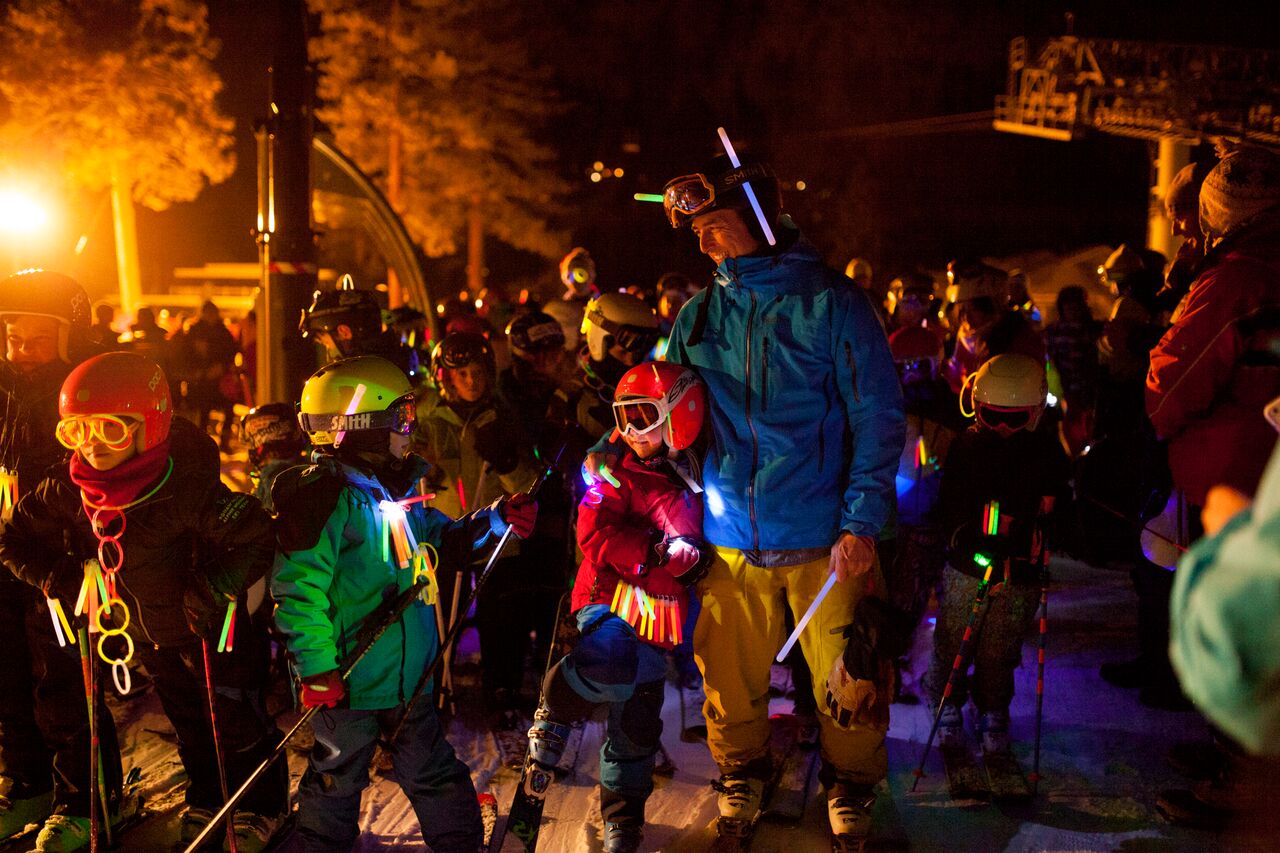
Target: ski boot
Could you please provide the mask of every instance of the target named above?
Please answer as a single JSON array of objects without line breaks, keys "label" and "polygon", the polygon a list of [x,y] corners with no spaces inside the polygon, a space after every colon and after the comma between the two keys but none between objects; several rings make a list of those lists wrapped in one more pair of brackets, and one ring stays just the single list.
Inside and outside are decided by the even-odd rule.
[{"label": "ski boot", "polygon": [[603,853],[637,853],[643,838],[642,828],[632,823],[617,823],[607,822],[604,827]]},{"label": "ski boot", "polygon": [[1010,751],[1011,745],[1009,734],[1009,716],[1007,711],[993,711],[981,713],[978,731],[984,753],[1005,753]]},{"label": "ski boot", "polygon": [[233,826],[238,853],[260,853],[271,844],[284,822],[285,815],[268,816],[242,811],[234,813]]},{"label": "ski boot", "polygon": [[179,845],[185,850],[200,834],[214,817],[215,811],[196,806],[189,806],[182,814],[179,827]]},{"label": "ski boot", "polygon": [[37,836],[32,853],[68,853],[72,851],[87,850],[90,846],[90,818],[55,813],[48,818]]},{"label": "ski boot", "polygon": [[964,746],[963,717],[961,708],[950,702],[944,702],[939,719],[937,735],[940,746]]},{"label": "ski boot", "polygon": [[53,806],[53,791],[33,796],[13,797],[12,793],[15,786],[14,780],[8,777],[0,777],[0,841],[24,833],[27,827],[42,824],[49,816]]},{"label": "ski boot", "polygon": [[562,756],[571,727],[551,719],[550,711],[540,706],[534,714],[534,723],[528,731],[529,745],[529,756],[537,764],[547,770],[554,770]]},{"label": "ski boot", "polygon": [[870,834],[872,811],[876,797],[873,787],[868,785],[858,785],[848,782],[838,781],[827,790],[828,818],[836,850],[859,850]]},{"label": "ski boot", "polygon": [[717,823],[718,834],[745,838],[750,832],[761,811],[765,781],[742,772],[722,774],[712,785],[718,793],[718,801],[719,817]]}]

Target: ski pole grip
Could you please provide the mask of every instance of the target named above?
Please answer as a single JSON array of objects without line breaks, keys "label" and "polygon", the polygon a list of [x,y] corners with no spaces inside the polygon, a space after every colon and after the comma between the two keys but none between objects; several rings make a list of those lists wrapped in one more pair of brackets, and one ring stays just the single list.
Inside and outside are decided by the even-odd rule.
[{"label": "ski pole grip", "polygon": [[775,658],[776,662],[782,663],[791,651],[796,642],[821,603],[837,581],[837,576],[833,570],[813,602],[798,622],[792,633]]}]

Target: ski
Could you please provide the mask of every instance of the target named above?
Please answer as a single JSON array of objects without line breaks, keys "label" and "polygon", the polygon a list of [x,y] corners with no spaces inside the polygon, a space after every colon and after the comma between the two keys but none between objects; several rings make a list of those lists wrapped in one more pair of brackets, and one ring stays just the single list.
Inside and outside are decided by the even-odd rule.
[{"label": "ski", "polygon": [[985,801],[991,799],[991,791],[985,775],[976,762],[972,749],[967,742],[953,744],[944,742],[939,745],[946,771],[948,787],[951,799],[956,801],[977,800]]},{"label": "ski", "polygon": [[991,797],[998,802],[1026,802],[1032,798],[1031,789],[1017,760],[1011,750],[988,751],[983,749],[983,761],[989,786]]},{"label": "ski", "polygon": [[487,850],[491,844],[498,817],[498,803],[496,798],[492,793],[484,792],[477,795],[483,830],[483,849]]},{"label": "ski", "polygon": [[819,752],[805,745],[804,739],[807,719],[801,716],[779,715],[772,718],[775,725],[792,727],[794,741],[783,759],[774,789],[761,815],[762,819],[794,825],[801,823],[811,793],[814,774],[819,762]]},{"label": "ski", "polygon": [[[529,758],[526,762],[519,782],[516,788],[506,824],[505,831],[501,837],[499,850],[509,849],[531,851],[536,849],[546,797],[555,777],[554,771],[546,769]],[[509,843],[506,839],[514,839],[514,843]]]}]

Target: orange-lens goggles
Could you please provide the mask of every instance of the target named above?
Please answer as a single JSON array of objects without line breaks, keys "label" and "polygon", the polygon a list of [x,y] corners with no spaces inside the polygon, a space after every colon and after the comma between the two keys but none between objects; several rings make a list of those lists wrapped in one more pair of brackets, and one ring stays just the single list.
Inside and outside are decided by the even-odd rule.
[{"label": "orange-lens goggles", "polygon": [[76,450],[88,443],[102,443],[112,450],[121,450],[129,446],[133,439],[133,433],[140,422],[108,414],[76,415],[65,417],[59,421],[56,428],[56,437],[63,446],[72,450]]},{"label": "orange-lens goggles", "polygon": [[663,196],[664,209],[673,228],[679,227],[681,223],[680,217],[694,216],[714,203],[716,193],[713,184],[703,174],[694,174],[673,179],[665,186]]}]

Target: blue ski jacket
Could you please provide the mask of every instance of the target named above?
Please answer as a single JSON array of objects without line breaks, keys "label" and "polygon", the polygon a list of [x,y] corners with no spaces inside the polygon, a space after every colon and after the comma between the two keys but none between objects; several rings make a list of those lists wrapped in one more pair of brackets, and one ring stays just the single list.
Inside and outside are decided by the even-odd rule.
[{"label": "blue ski jacket", "polygon": [[[894,493],[894,477],[904,440],[905,422],[900,386],[884,332],[866,295],[841,274],[825,265],[815,248],[800,235],[789,248],[774,255],[727,259],[716,268],[716,283],[685,304],[674,327],[666,359],[693,368],[708,387],[711,440],[704,468],[704,537],[717,546],[758,551],[829,548],[841,531],[875,537],[890,518]],[[697,342],[689,341],[704,299],[706,319]]]}]

